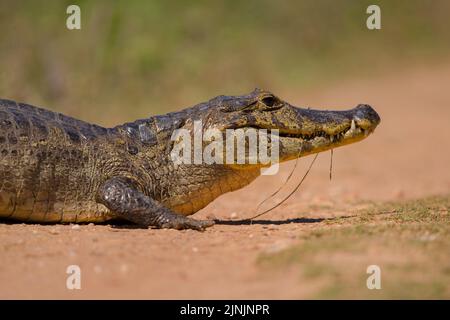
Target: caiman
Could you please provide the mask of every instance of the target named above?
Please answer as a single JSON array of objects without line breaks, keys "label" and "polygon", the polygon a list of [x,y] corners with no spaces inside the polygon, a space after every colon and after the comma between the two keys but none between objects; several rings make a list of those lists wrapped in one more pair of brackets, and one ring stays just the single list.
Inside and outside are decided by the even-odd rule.
[{"label": "caiman", "polygon": [[225,134],[226,129],[242,128],[279,129],[279,161],[282,162],[331,149],[361,140],[370,134],[380,122],[380,118],[373,108],[365,104],[343,111],[329,111],[295,107],[269,92],[257,89],[249,94],[240,96],[220,96],[181,111],[149,117],[109,128],[89,123],[27,104],[6,100],[0,100],[0,218],[39,223],[73,223],[102,222],[113,219],[125,220],[147,227],[202,230],[213,225],[213,221],[200,221],[188,217],[207,205],[220,195],[246,186],[260,175],[261,164],[181,164],[175,166],[169,154],[174,143],[171,138],[174,130],[182,128],[192,130],[194,121],[202,121],[204,130],[214,128]]}]

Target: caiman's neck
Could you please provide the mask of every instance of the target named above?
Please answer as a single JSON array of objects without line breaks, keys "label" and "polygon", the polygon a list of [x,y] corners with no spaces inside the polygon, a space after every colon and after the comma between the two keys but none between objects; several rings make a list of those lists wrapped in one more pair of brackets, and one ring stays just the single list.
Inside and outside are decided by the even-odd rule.
[{"label": "caiman's neck", "polygon": [[191,108],[177,112],[173,112],[162,115],[156,115],[148,118],[140,119],[122,124],[114,128],[132,138],[133,140],[142,142],[145,145],[154,145],[159,141],[163,141],[171,136],[173,130],[181,127],[189,117],[191,114]]},{"label": "caiman's neck", "polygon": [[[256,179],[260,174],[260,169],[239,170],[235,170],[229,167],[219,166],[193,166],[186,166],[172,182],[176,184],[175,189],[180,188],[180,192],[175,192],[176,196],[173,196],[162,201],[164,205],[170,208],[179,214],[188,215],[192,214],[205,207],[215,199],[223,194],[240,189],[246,186]],[[189,182],[192,177],[201,176],[210,178],[199,183],[193,184]],[[191,190],[187,193],[182,191],[187,187]],[[187,186],[183,184],[183,181],[187,182]]]}]

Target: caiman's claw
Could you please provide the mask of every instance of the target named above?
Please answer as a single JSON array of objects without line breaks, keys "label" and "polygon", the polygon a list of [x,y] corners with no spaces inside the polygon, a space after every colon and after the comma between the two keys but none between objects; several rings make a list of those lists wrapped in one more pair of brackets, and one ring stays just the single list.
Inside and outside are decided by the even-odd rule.
[{"label": "caiman's claw", "polygon": [[170,228],[180,230],[187,229],[191,229],[199,231],[203,231],[207,228],[212,226],[215,224],[214,221],[210,220],[197,220],[190,218],[182,216],[180,216],[175,219],[173,219],[161,225],[161,228]]}]

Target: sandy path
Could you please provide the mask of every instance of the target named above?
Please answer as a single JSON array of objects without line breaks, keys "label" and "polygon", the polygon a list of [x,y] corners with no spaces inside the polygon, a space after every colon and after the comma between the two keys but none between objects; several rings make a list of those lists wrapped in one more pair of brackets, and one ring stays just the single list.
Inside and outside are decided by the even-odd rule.
[{"label": "sandy path", "polygon": [[[278,251],[297,242],[300,236],[309,230],[323,225],[322,218],[352,214],[363,200],[382,201],[396,199],[420,197],[433,194],[448,194],[450,189],[449,151],[450,131],[449,123],[450,115],[450,64],[428,68],[417,68],[377,78],[343,83],[333,87],[308,92],[278,93],[292,103],[317,107],[354,106],[359,103],[368,103],[374,106],[381,116],[382,122],[375,134],[362,143],[335,150],[333,182],[328,180],[329,153],[321,155],[301,191],[285,204],[265,217],[275,223],[257,223],[253,225],[218,225],[203,233],[189,231],[128,229],[89,225],[77,227],[12,224],[0,224],[0,298],[301,298],[313,296],[317,288],[317,283],[299,283],[297,269],[289,268],[281,272],[261,269],[256,262],[261,253]],[[293,165],[292,161],[283,166],[280,174],[273,177],[262,177],[243,190],[223,196],[195,216],[226,219],[247,217],[251,215],[257,203],[278,187]],[[82,272],[82,290],[66,290],[66,267],[72,264],[80,265]],[[300,178],[311,158],[302,159],[296,176]],[[285,219],[301,218],[291,223]]]}]

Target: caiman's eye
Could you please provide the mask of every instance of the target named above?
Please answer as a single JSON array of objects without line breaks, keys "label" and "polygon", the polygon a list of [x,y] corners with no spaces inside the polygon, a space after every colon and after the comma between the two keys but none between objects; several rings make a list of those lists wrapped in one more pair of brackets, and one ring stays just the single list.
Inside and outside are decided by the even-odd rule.
[{"label": "caiman's eye", "polygon": [[268,111],[272,111],[281,108],[283,105],[282,101],[280,101],[277,97],[272,95],[268,95],[261,99],[260,102],[264,105],[262,108],[262,109]]},{"label": "caiman's eye", "polygon": [[260,101],[263,103],[267,106],[269,107],[273,107],[274,106],[276,101],[275,97],[271,96],[268,96],[264,98]]}]

